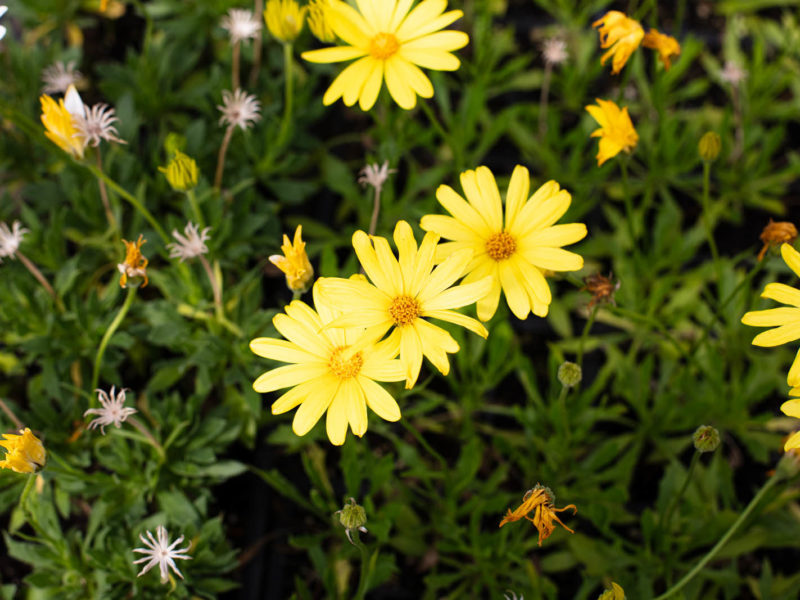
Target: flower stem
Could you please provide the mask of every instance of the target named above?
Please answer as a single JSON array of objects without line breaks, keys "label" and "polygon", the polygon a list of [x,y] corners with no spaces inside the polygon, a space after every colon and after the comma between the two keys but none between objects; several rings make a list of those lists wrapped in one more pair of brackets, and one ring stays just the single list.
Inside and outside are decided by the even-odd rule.
[{"label": "flower stem", "polygon": [[233,45],[232,56],[232,88],[235,92],[240,86],[240,56],[241,54],[240,41],[237,40]]},{"label": "flower stem", "polygon": [[358,587],[355,596],[354,595],[355,600],[363,600],[367,591],[372,572],[371,561],[367,548],[360,540],[358,531],[354,531],[355,540],[355,544],[359,549],[361,557],[361,567]]},{"label": "flower stem", "polygon": [[[626,215],[626,220],[629,236],[631,240],[631,247],[634,248],[636,243],[636,236],[634,222],[634,211],[630,195],[627,162],[626,158],[622,158],[619,162],[621,171],[623,187],[623,197],[625,205]],[[634,253],[634,257],[639,254]]]},{"label": "flower stem", "polygon": [[[254,41],[253,48],[253,62],[249,78],[249,87],[252,88],[255,86],[260,68],[261,61],[263,33],[259,32]],[[254,17],[257,19],[263,19],[264,4],[263,0],[255,0],[254,5]]]},{"label": "flower stem", "polygon": [[446,130],[426,101],[422,101],[417,104],[422,107],[423,111],[426,115],[434,128],[439,134],[443,142],[449,146],[453,155],[455,169],[459,173],[462,169],[462,163],[461,150],[458,145],[453,143]]},{"label": "flower stem", "polygon": [[[112,322],[104,334],[98,348],[94,363],[90,390],[95,390],[98,386],[100,370],[104,354],[107,346],[111,338],[121,323],[128,311],[131,305],[137,290],[136,286],[131,285],[127,289],[127,295],[122,306]],[[90,403],[92,407],[96,407],[97,402],[93,396]]]},{"label": "flower stem", "polygon": [[563,430],[563,435],[568,442],[570,438],[568,414],[566,403],[566,399],[569,389],[569,388],[563,384],[558,399],[559,409]]},{"label": "flower stem", "polygon": [[[98,178],[99,191],[109,225],[114,231],[118,230],[118,225],[111,209],[106,187],[105,183],[102,178]],[[96,159],[97,167],[101,172],[103,168],[102,163],[101,153],[99,145],[96,150]]]},{"label": "flower stem", "polygon": [[0,408],[13,423],[16,429],[20,430],[24,429],[24,425],[18,418],[6,403],[4,400],[0,399]]},{"label": "flower stem", "polygon": [[164,230],[159,223],[150,212],[138,199],[123,188],[96,166],[91,164],[81,162],[80,164],[84,166],[96,176],[107,184],[109,188],[129,202],[150,224],[162,239],[163,243],[169,243],[169,238]]},{"label": "flower stem", "polygon": [[684,481],[680,489],[677,494],[673,496],[666,510],[662,515],[660,526],[663,536],[668,534],[672,514],[685,492],[692,478],[701,453],[696,450],[692,458]]},{"label": "flower stem", "polygon": [[277,140],[275,144],[276,149],[282,148],[288,135],[292,118],[293,100],[293,48],[292,44],[287,42],[283,44],[284,69],[285,79],[285,90],[284,111],[281,126]]},{"label": "flower stem", "polygon": [[580,338],[576,362],[581,369],[584,355],[585,342],[592,327],[598,310],[598,306],[596,303],[592,308]]},{"label": "flower stem", "polygon": [[547,128],[547,115],[549,90],[552,73],[552,65],[549,61],[545,61],[545,67],[542,86],[540,94],[539,121],[538,124],[540,137],[544,138]]},{"label": "flower stem", "polygon": [[151,433],[139,420],[132,416],[127,418],[127,422],[129,423],[143,435],[156,450],[162,459],[162,461],[166,457],[164,449]]},{"label": "flower stem", "polygon": [[212,288],[214,300],[215,309],[218,320],[224,319],[224,307],[222,301],[222,294],[219,282],[214,274],[210,264],[204,255],[200,253],[199,258],[209,279]]},{"label": "flower stem", "polygon": [[664,593],[657,597],[655,600],[665,600],[673,596],[692,580],[718,553],[745,522],[747,518],[766,494],[781,478],[773,474],[764,484],[738,518],[712,549],[679,581]]},{"label": "flower stem", "polygon": [[51,285],[36,266],[23,254],[18,249],[14,255],[29,271],[44,288],[53,299],[60,311],[64,310],[63,304]]},{"label": "flower stem", "polygon": [[232,124],[227,128],[222,142],[219,151],[217,164],[214,183],[214,188],[219,191],[221,188],[226,153],[234,131],[235,126]]},{"label": "flower stem", "polygon": [[186,192],[187,198],[195,218],[199,227],[202,228],[205,226],[204,218],[197,202],[197,199],[193,189],[187,189]]},{"label": "flower stem", "polygon": [[702,196],[703,218],[714,264],[717,271],[719,270],[719,254],[713,234],[710,206],[710,175],[711,163],[708,161],[703,161],[703,191]]},{"label": "flower stem", "polygon": [[374,187],[374,202],[372,214],[370,222],[369,231],[370,236],[374,235],[376,230],[377,224],[381,206],[381,201],[380,203],[382,187],[380,185]]}]

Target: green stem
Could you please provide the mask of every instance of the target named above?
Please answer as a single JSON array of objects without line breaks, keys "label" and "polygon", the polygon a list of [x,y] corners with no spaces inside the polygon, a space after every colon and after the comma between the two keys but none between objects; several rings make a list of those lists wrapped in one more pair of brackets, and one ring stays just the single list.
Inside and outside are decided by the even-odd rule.
[{"label": "green stem", "polygon": [[686,585],[712,560],[744,523],[748,517],[766,494],[781,478],[775,475],[768,479],[741,514],[728,530],[712,549],[679,581],[664,593],[657,597],[655,600],[665,600],[678,592]]},{"label": "green stem", "polygon": [[463,160],[461,154],[461,149],[459,145],[454,143],[447,131],[437,117],[428,103],[423,100],[418,103],[434,128],[441,137],[443,142],[448,145],[453,155],[454,163],[457,172],[461,171],[463,167]]},{"label": "green stem", "polygon": [[408,423],[406,419],[401,418],[399,422],[420,444],[424,449],[440,463],[440,466],[446,469],[447,463],[443,456],[430,446],[430,445],[419,432],[419,431]]},{"label": "green stem", "polygon": [[168,243],[170,239],[162,227],[150,212],[138,199],[123,188],[102,171],[94,165],[87,163],[79,162],[79,164],[85,167],[98,178],[105,182],[107,186],[130,203],[135,209],[141,213],[159,235],[162,239],[164,243]]},{"label": "green stem", "polygon": [[[101,365],[106,348],[111,338],[121,323],[128,311],[133,301],[137,288],[136,286],[130,285],[127,289],[127,295],[122,306],[103,336],[95,358],[90,390],[92,392],[97,389]],[[97,402],[92,395],[91,406],[96,408]]]},{"label": "green stem", "polygon": [[358,530],[355,530],[353,534],[355,538],[355,544],[359,549],[361,557],[361,567],[358,587],[355,596],[354,595],[355,600],[363,600],[367,591],[372,569],[370,568],[371,562],[369,553],[366,547],[360,540]]},{"label": "green stem", "polygon": [[[627,159],[623,157],[619,162],[621,171],[623,187],[623,195],[626,213],[626,219],[629,236],[631,239],[631,247],[635,249],[636,241],[636,236],[634,224],[634,212],[632,202],[629,191],[629,184],[627,164]],[[639,254],[634,252],[634,257]]]},{"label": "green stem", "polygon": [[293,45],[290,43],[283,43],[285,83],[285,90],[284,113],[278,138],[274,145],[276,149],[283,147],[288,135],[292,118],[293,100]]},{"label": "green stem", "polygon": [[584,353],[585,342],[592,327],[598,310],[598,305],[596,304],[592,308],[588,319],[585,325],[579,342],[579,345],[576,362],[582,369],[582,364]]},{"label": "green stem", "polygon": [[676,495],[673,496],[666,510],[662,515],[660,527],[662,534],[668,534],[672,513],[680,501],[688,486],[692,478],[701,454],[699,451],[695,451],[690,463],[685,479],[682,486]]},{"label": "green stem", "polygon": [[568,441],[570,437],[569,432],[569,427],[568,414],[566,404],[566,399],[569,389],[567,386],[563,385],[559,395],[558,400],[561,421],[565,438]]},{"label": "green stem", "polygon": [[708,161],[703,161],[703,193],[702,198],[703,218],[715,268],[719,280],[719,254],[713,234],[713,230],[710,207],[710,175],[711,163]]},{"label": "green stem", "polygon": [[196,196],[193,189],[187,189],[186,192],[187,198],[195,218],[199,227],[202,229],[205,225],[204,219],[199,207]]}]

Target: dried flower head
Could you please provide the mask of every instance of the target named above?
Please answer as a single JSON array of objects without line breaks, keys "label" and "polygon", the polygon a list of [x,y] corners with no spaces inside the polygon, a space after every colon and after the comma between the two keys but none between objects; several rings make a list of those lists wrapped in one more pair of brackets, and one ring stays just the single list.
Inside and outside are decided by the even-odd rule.
[{"label": "dried flower head", "polygon": [[46,464],[46,452],[40,440],[33,435],[28,427],[21,429],[19,434],[3,434],[3,441],[0,441],[0,446],[6,449],[6,454],[3,460],[0,460],[0,467],[12,470],[18,473],[33,473]]},{"label": "dried flower head", "polygon": [[775,222],[770,218],[768,225],[763,228],[760,238],[764,245],[758,255],[758,260],[761,261],[769,248],[782,245],[783,243],[794,244],[798,236],[798,231],[794,224],[790,222]]},{"label": "dried flower head", "polygon": [[198,231],[198,226],[189,221],[184,229],[184,235],[179,234],[176,229],[171,232],[177,242],[168,244],[167,247],[170,251],[169,258],[179,258],[181,263],[187,259],[193,258],[207,253],[208,249],[205,243],[210,237],[208,233],[212,227],[206,227],[202,231]]},{"label": "dried flower head", "polygon": [[255,39],[259,34],[262,28],[262,24],[255,16],[251,10],[233,8],[228,11],[227,15],[223,17],[220,23],[223,28],[228,31],[232,44],[251,39]]},{"label": "dried flower head", "polygon": [[703,453],[715,451],[719,446],[721,441],[719,431],[712,426],[702,425],[697,428],[693,434],[693,445],[697,451]]},{"label": "dried flower head", "polygon": [[73,126],[77,132],[72,136],[82,140],[84,147],[91,145],[96,148],[102,139],[111,142],[124,144],[128,143],[116,136],[118,133],[113,124],[118,121],[114,109],[103,103],[99,103],[86,110],[84,115],[73,116]]},{"label": "dried flower head", "polygon": [[281,247],[283,255],[270,255],[269,260],[285,273],[287,286],[293,292],[304,292],[308,289],[314,274],[313,268],[308,258],[305,248],[305,243],[302,239],[302,225],[298,225],[292,243],[286,234],[283,235],[283,243]]},{"label": "dried flower head", "polygon": [[98,399],[102,407],[100,408],[89,409],[84,412],[84,416],[93,415],[98,416],[89,423],[88,428],[93,429],[99,426],[101,429],[101,434],[105,435],[104,427],[113,424],[116,428],[120,428],[122,423],[131,415],[138,411],[133,408],[124,407],[126,396],[126,388],[121,389],[119,393],[115,393],[115,386],[112,386],[110,393],[100,389],[95,390],[98,394]]},{"label": "dried flower head", "polygon": [[168,567],[183,580],[183,576],[175,564],[174,559],[189,560],[193,558],[185,554],[191,549],[191,543],[182,549],[175,549],[184,539],[183,535],[170,544],[167,531],[164,526],[158,525],[156,534],[157,541],[150,531],[146,531],[147,539],[141,533],[139,537],[147,548],[134,548],[133,552],[144,554],[143,558],[133,561],[133,565],[147,562],[137,576],[141,576],[148,572],[153,566],[158,565],[162,584],[169,583]]},{"label": "dried flower head", "polygon": [[222,113],[219,123],[230,126],[238,126],[243,130],[247,129],[261,118],[259,112],[261,108],[260,103],[253,95],[247,94],[243,89],[238,89],[233,92],[226,90],[222,91],[223,99],[223,106],[216,106]]},{"label": "dried flower head", "polygon": [[669,70],[671,66],[671,57],[680,55],[681,49],[680,45],[676,39],[668,35],[660,33],[657,29],[651,28],[644,37],[642,43],[643,47],[653,49],[657,51],[659,55],[659,59],[665,67],[665,70]]},{"label": "dried flower head", "polygon": [[29,230],[22,227],[19,221],[15,220],[10,229],[5,222],[0,222],[0,263],[6,257],[14,258],[24,236]]},{"label": "dried flower head", "polygon": [[326,10],[330,5],[330,0],[310,0],[307,6],[308,11],[307,15],[308,19],[309,28],[314,36],[320,41],[324,43],[331,43],[335,41],[336,36],[331,26],[329,17],[326,16]]},{"label": "dried flower head", "polygon": [[42,92],[46,94],[61,93],[65,93],[70,85],[77,85],[82,78],[82,74],[75,69],[76,61],[70,61],[66,63],[59,61],[43,69],[41,77],[44,84]]},{"label": "dried flower head", "polygon": [[545,39],[542,45],[542,51],[545,63],[552,66],[560,64],[566,61],[568,57],[567,47],[566,43],[563,39],[555,38]]},{"label": "dried flower head", "polygon": [[610,303],[616,307],[614,295],[619,288],[621,281],[613,282],[613,274],[610,273],[608,277],[600,274],[595,274],[588,276],[584,279],[584,287],[581,289],[587,291],[592,295],[588,308],[591,310],[597,303]]},{"label": "dried flower head", "polygon": [[141,254],[141,246],[146,242],[141,234],[136,242],[130,242],[126,240],[122,240],[126,248],[126,253],[125,260],[117,265],[120,273],[120,287],[125,288],[129,278],[138,277],[143,277],[142,287],[146,286],[148,282],[146,268],[148,264],[148,260]]},{"label": "dried flower head", "polygon": [[307,9],[306,7],[301,8],[295,0],[268,0],[263,14],[266,25],[272,35],[279,41],[283,43],[290,43],[294,41],[302,30]]},{"label": "dried flower head", "polygon": [[[540,547],[543,540],[548,538],[555,530],[553,520],[571,533],[575,532],[563,524],[555,513],[571,509],[576,513],[577,507],[571,504],[561,508],[554,508],[554,495],[550,489],[537,483],[533,489],[527,491],[520,506],[512,512],[509,508],[507,515],[502,520],[499,525],[500,528],[507,523],[517,521],[524,518],[530,521],[537,529],[539,533],[538,543]],[[526,515],[534,510],[533,518]]]},{"label": "dried flower head", "polygon": [[720,72],[720,78],[723,82],[737,88],[747,77],[747,71],[742,68],[737,62],[730,60],[726,60],[723,68]]},{"label": "dried flower head", "polygon": [[388,178],[390,174],[398,172],[396,169],[389,169],[389,161],[387,160],[382,165],[374,164],[369,164],[362,168],[357,182],[363,186],[370,185],[379,193],[383,185]]}]

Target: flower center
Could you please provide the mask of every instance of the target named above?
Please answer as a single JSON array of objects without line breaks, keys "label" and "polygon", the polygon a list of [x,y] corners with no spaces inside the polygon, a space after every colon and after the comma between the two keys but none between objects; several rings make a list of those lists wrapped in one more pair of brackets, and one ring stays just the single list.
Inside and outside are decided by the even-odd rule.
[{"label": "flower center", "polygon": [[415,298],[406,295],[395,297],[389,308],[389,313],[396,326],[404,326],[410,324],[419,316],[421,311],[419,303]]},{"label": "flower center", "polygon": [[343,355],[348,346],[340,346],[335,349],[330,358],[328,365],[332,372],[341,379],[346,379],[354,377],[359,373],[363,363],[363,358],[360,351],[352,355]]},{"label": "flower center", "polygon": [[370,40],[369,47],[370,55],[376,59],[381,60],[387,59],[397,52],[400,46],[396,37],[390,33],[379,33]]},{"label": "flower center", "polygon": [[496,261],[501,261],[507,259],[516,251],[517,247],[515,240],[509,233],[504,231],[492,235],[486,242],[485,247],[487,252],[492,259]]}]

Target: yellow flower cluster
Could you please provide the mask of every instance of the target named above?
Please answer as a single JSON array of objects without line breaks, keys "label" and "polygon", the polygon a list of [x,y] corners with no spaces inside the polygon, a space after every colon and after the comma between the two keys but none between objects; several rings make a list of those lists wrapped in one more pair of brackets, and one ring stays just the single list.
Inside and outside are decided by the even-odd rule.
[{"label": "yellow flower cluster", "polygon": [[0,444],[6,451],[5,458],[0,461],[0,467],[12,470],[18,473],[33,473],[46,464],[46,452],[40,440],[34,436],[29,428],[25,428],[18,434],[3,434],[3,439]]},{"label": "yellow flower cluster", "polygon": [[605,64],[606,60],[612,57],[612,74],[618,74],[625,65],[632,54],[640,45],[657,51],[660,59],[667,71],[671,66],[671,58],[680,54],[681,50],[680,45],[675,38],[659,32],[657,29],[650,29],[646,35],[640,23],[619,11],[610,11],[591,25],[598,30],[601,48],[606,50],[601,59],[601,64]]},{"label": "yellow flower cluster", "polygon": [[[348,278],[319,278],[313,287],[314,309],[297,299],[272,321],[285,340],[259,337],[251,342],[251,350],[261,356],[291,364],[264,373],[253,385],[261,393],[292,387],[271,406],[274,415],[299,407],[292,426],[297,435],[305,435],[327,410],[327,436],[336,445],[344,443],[348,426],[359,437],[367,430],[366,406],[390,422],[401,418],[396,401],[376,382],[404,381],[407,389],[414,387],[425,357],[445,376],[450,370],[448,355],[459,351],[460,346],[446,330],[434,324],[431,319],[459,325],[485,338],[489,334],[484,324],[456,310],[477,302],[478,317],[485,322],[495,314],[502,291],[513,313],[522,320],[532,313],[544,317],[553,298],[543,271],[573,271],[583,267],[583,258],[560,247],[585,238],[586,226],[579,223],[555,225],[571,205],[571,195],[551,180],[531,195],[529,170],[517,165],[512,175],[504,206],[494,177],[488,168],[480,167],[460,174],[466,200],[448,186],[439,186],[436,198],[451,215],[425,215],[420,226],[427,231],[419,245],[409,223],[399,220],[393,233],[397,256],[386,238],[356,231],[351,243],[365,274]],[[287,274],[287,284],[294,292],[302,292],[314,274],[298,226],[293,245],[284,235],[283,255],[269,258]]]}]

